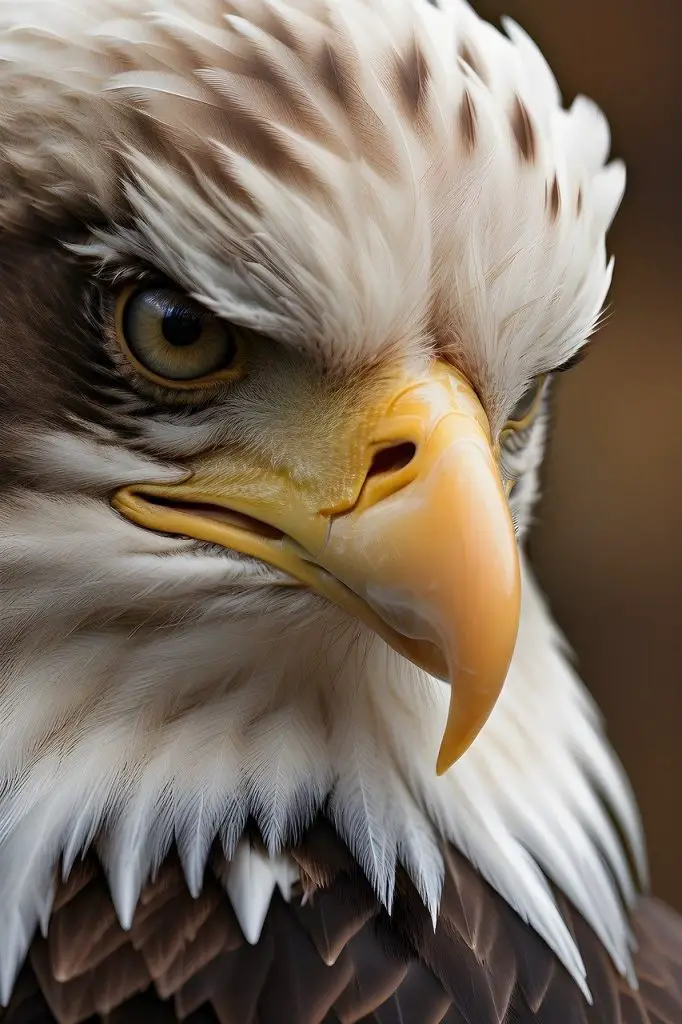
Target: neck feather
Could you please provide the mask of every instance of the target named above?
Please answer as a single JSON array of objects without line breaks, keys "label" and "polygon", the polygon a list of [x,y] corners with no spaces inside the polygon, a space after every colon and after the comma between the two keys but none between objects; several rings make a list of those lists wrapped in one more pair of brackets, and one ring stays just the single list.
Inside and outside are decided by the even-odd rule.
[{"label": "neck feather", "polygon": [[[126,632],[112,626],[120,612],[69,625],[63,582],[59,641],[27,631],[5,667],[0,752],[0,915],[0,993],[6,1000],[36,924],[48,920],[57,864],[65,874],[85,849],[96,844],[122,924],[130,924],[141,888],[176,843],[191,892],[199,892],[209,852],[218,839],[228,859],[244,857],[240,844],[248,819],[256,820],[271,861],[272,889],[287,875],[286,850],[323,809],[358,861],[380,899],[390,911],[397,865],[404,866],[436,922],[444,874],[443,847],[452,842],[521,916],[546,940],[579,984],[586,988],[580,953],[551,891],[556,885],[593,928],[621,972],[631,974],[627,909],[646,870],[639,823],[628,785],[602,733],[599,718],[561,650],[561,643],[529,571],[525,570],[522,621],[517,649],[502,698],[476,744],[442,779],[435,775],[436,755],[448,704],[447,686],[420,672],[331,609],[306,597],[280,604],[247,589],[240,594],[242,622],[226,635],[225,587],[210,595],[210,583],[224,582],[227,560],[193,555],[159,560],[150,549],[144,584],[149,599],[152,563],[183,563],[184,574],[173,569],[162,586],[181,582],[194,604],[203,595],[202,611],[167,627],[154,620]],[[228,891],[237,911],[246,902],[239,872]],[[629,857],[640,876],[633,880]]]}]

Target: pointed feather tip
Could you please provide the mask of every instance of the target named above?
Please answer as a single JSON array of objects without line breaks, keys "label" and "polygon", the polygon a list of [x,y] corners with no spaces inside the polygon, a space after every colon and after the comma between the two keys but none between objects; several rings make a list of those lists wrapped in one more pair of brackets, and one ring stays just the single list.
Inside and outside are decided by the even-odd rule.
[{"label": "pointed feather tip", "polygon": [[38,921],[41,934],[43,938],[47,938],[54,899],[56,892],[56,884],[54,878],[43,899],[39,902],[38,909]]},{"label": "pointed feather tip", "polygon": [[273,873],[275,877],[277,886],[285,902],[289,903],[291,900],[294,886],[300,879],[300,871],[294,860],[285,856],[278,856],[273,858],[272,867]]},{"label": "pointed feather tip", "polygon": [[199,876],[196,872],[183,871],[190,897],[191,896],[194,900],[200,897],[203,886],[203,871]]},{"label": "pointed feather tip", "polygon": [[10,943],[0,945],[0,1007],[5,1008],[9,1005],[17,975],[24,960],[29,946],[30,938],[27,934],[22,921],[15,916],[14,927],[12,927],[11,916],[3,918],[3,925],[14,940]]},{"label": "pointed feather tip", "polygon": [[209,851],[208,845],[200,849],[195,846],[189,851],[181,847],[179,851],[180,859],[184,877],[189,893],[196,900],[202,892]]},{"label": "pointed feather tip", "polygon": [[112,901],[120,926],[125,931],[130,931],[137,906],[141,889],[141,879],[133,876],[133,870],[125,871],[125,869],[117,879],[109,879],[110,890]]},{"label": "pointed feather tip", "polygon": [[440,897],[436,900],[426,898],[424,900],[424,894],[421,894],[430,917],[434,933],[435,934],[437,926],[440,906]]},{"label": "pointed feather tip", "polygon": [[266,857],[252,847],[248,841],[244,839],[239,845],[230,867],[226,885],[226,891],[246,941],[253,946],[259,941],[276,884],[275,875]]}]

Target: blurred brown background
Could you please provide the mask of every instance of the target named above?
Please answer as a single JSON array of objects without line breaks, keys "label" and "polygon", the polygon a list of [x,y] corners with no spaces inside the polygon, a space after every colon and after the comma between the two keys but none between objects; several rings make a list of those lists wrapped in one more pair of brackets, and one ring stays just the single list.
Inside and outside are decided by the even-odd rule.
[{"label": "blurred brown background", "polygon": [[656,893],[682,908],[682,475],[682,0],[473,0],[477,11],[495,22],[505,12],[517,20],[538,42],[556,75],[566,102],[579,92],[592,96],[608,114],[613,134],[613,153],[626,159],[630,178],[626,199],[609,238],[609,248],[616,256],[615,284],[611,295],[613,316],[597,337],[589,358],[563,379],[558,388],[555,426],[544,484],[545,495],[531,541],[531,554],[556,615],[578,655],[581,673],[603,710],[612,739],[630,774],[643,814]]}]

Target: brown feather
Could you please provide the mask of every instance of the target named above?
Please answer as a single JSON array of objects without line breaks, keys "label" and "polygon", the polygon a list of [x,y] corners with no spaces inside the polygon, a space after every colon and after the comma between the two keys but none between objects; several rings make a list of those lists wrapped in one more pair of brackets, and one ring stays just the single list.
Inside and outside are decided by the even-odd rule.
[{"label": "brown feather", "polygon": [[386,956],[375,935],[368,929],[364,929],[350,941],[347,950],[349,960],[352,966],[352,979],[335,1004],[334,1009],[342,1024],[353,1024],[367,1016],[389,999],[399,989],[408,971],[408,964]]},{"label": "brown feather", "polygon": [[451,1000],[434,976],[420,964],[412,963],[401,985],[396,991],[375,1013],[375,1019],[382,1024],[398,1024],[402,1021],[418,1021],[422,1024],[436,1024],[445,1019],[445,1013],[451,1006]]},{"label": "brown feather", "polygon": [[133,945],[139,950],[147,964],[151,977],[156,980],[164,975],[191,944],[206,922],[216,910],[220,896],[213,887],[208,887],[197,900],[192,900],[186,892],[181,899],[168,903],[144,924],[144,937],[138,936],[137,929],[133,924],[132,935]]},{"label": "brown feather", "polygon": [[97,862],[93,859],[89,859],[77,861],[73,866],[67,878],[58,888],[53,903],[52,912],[54,916],[61,907],[71,902],[77,895],[97,874]]},{"label": "brown feather", "polygon": [[166,998],[177,991],[197,973],[222,952],[235,948],[240,942],[241,937],[236,934],[233,916],[224,899],[223,902],[213,910],[185,948],[180,949],[163,974],[155,976],[155,986],[161,998]]},{"label": "brown feather", "polygon": [[54,1016],[62,1024],[79,1024],[95,1014],[104,1015],[127,1001],[133,996],[147,988],[149,983],[149,974],[141,957],[130,945],[126,945],[89,973],[63,983],[58,982],[51,973],[47,944],[44,940],[38,939],[31,949],[31,963],[36,973],[41,989]]},{"label": "brown feather", "polygon": [[216,860],[199,899],[192,899],[183,883],[177,859],[171,857],[142,895],[130,932],[116,931],[102,873],[94,860],[75,868],[75,876],[59,887],[47,939],[36,939],[7,1011],[0,1015],[3,1024],[161,1024],[165,1021],[187,1021],[191,1024],[571,1024],[680,1024],[682,1020],[682,919],[655,901],[642,898],[632,919],[638,946],[635,961],[641,987],[636,992],[619,976],[595,934],[559,895],[560,903],[583,954],[594,1001],[591,1007],[552,952],[488,885],[458,851],[448,851],[445,890],[436,931],[409,882],[400,875],[392,915],[380,908],[350,855],[327,822],[319,822],[292,853],[315,884],[313,896],[304,901],[299,894],[289,904],[275,894],[258,944],[246,944],[221,882],[225,865]]},{"label": "brown feather", "polygon": [[70,900],[62,905],[51,917],[47,939],[50,964],[53,976],[57,981],[66,982],[96,967],[128,939],[120,927],[104,879],[98,878],[84,888],[80,888]]},{"label": "brown feather", "polygon": [[338,881],[333,894],[324,889],[317,890],[305,903],[299,902],[294,907],[294,911],[302,925],[307,931],[319,955],[326,964],[333,964],[346,944],[356,935],[376,912],[375,903],[370,893],[366,891],[353,880],[344,875]]},{"label": "brown feather", "polygon": [[275,955],[275,947],[271,930],[267,924],[257,946],[244,946],[233,955],[229,970],[221,981],[220,988],[209,998],[219,1024],[255,1024],[255,1016],[262,991]]},{"label": "brown feather", "polygon": [[220,954],[204,966],[196,971],[174,994],[174,1005],[177,1019],[184,1020],[212,998],[225,984],[233,965],[239,959],[230,951]]},{"label": "brown feather", "polygon": [[310,940],[280,896],[276,895],[273,900],[269,915],[276,953],[259,1002],[259,1020],[289,1020],[302,1024],[317,1024],[325,1018],[353,977],[353,963],[346,950],[341,954],[333,965],[329,966],[322,961]]}]

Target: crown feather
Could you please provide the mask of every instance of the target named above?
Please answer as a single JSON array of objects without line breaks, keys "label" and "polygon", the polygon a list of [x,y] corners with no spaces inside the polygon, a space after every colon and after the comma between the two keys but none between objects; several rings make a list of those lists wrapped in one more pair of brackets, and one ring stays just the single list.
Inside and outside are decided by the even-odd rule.
[{"label": "crown feather", "polygon": [[[513,21],[505,21],[506,36],[479,18],[463,0],[445,0],[438,9],[420,0],[271,0],[192,3],[187,0],[105,0],[95,18],[87,1],[26,0],[21,6],[0,2],[0,172],[6,184],[0,199],[0,221],[11,228],[33,217],[110,223],[109,255],[156,253],[180,284],[222,314],[345,364],[385,356],[427,336],[456,357],[486,395],[493,424],[530,378],[568,360],[594,329],[611,279],[603,239],[623,195],[623,165],[605,165],[610,142],[607,121],[595,105],[581,96],[565,111],[554,77],[535,44]],[[107,255],[100,236],[96,253]]]}]

